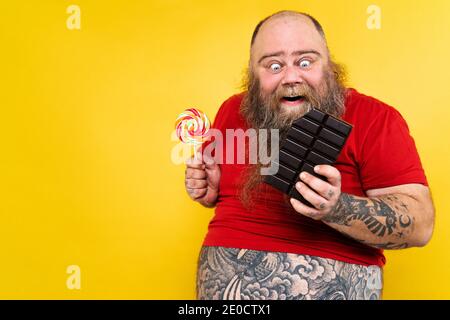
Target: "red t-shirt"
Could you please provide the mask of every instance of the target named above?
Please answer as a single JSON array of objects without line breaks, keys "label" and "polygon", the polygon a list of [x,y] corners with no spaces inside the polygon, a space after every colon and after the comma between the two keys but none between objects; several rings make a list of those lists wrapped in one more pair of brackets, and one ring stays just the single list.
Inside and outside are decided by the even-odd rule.
[{"label": "red t-shirt", "polygon": [[[285,252],[310,255],[333,259],[355,264],[384,266],[385,258],[382,250],[367,246],[347,237],[320,221],[316,221],[295,212],[281,192],[264,183],[258,188],[255,205],[247,211],[238,198],[239,188],[243,182],[245,164],[229,164],[221,164],[221,177],[219,195],[214,217],[209,224],[208,231],[204,241],[204,246],[218,246],[278,252]],[[342,192],[358,196],[366,196],[365,191],[373,189],[411,183],[428,184],[412,137],[410,136],[408,126],[398,111],[374,98],[361,94],[353,89],[349,89],[345,103],[346,109],[343,119],[353,125],[353,129],[335,165],[342,175]],[[222,131],[225,149],[226,148],[225,129],[247,129],[248,125],[239,112],[240,105],[245,92],[230,98],[223,103],[216,116],[213,127]]]}]

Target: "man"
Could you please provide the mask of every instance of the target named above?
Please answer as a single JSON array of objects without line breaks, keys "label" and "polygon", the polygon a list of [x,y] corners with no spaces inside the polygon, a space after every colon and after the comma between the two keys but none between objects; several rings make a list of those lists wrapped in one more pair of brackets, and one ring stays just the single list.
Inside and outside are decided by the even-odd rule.
[{"label": "man", "polygon": [[232,97],[223,103],[215,119],[214,127],[224,132],[228,129],[279,129],[282,139],[293,121],[314,107],[341,118],[353,125],[353,129],[335,165],[319,165],[314,169],[317,174],[327,177],[327,182],[303,171],[296,186],[300,194],[315,207],[309,207],[294,199],[287,199],[281,192],[261,182],[260,165],[217,163],[217,159],[190,160],[187,164],[185,183],[189,197],[207,207],[216,207],[199,259],[197,279],[197,298],[202,299],[380,299],[382,291],[382,268],[385,262],[382,250],[424,246],[431,239],[434,223],[434,210],[421,163],[406,123],[395,109],[377,100],[345,87],[341,68],[331,60],[323,30],[319,23],[309,15],[291,11],[281,11],[263,20],[256,27],[252,39],[246,92]]}]

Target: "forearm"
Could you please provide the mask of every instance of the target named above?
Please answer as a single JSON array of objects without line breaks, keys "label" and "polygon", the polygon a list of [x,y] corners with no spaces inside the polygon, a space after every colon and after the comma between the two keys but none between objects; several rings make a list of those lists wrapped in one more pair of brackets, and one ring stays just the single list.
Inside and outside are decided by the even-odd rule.
[{"label": "forearm", "polygon": [[415,199],[407,195],[399,194],[392,194],[369,198],[365,197],[359,197],[342,193],[335,207],[322,221],[333,228],[346,235],[367,245],[383,249],[401,249],[413,246],[420,246],[421,232],[420,220],[421,208],[420,203]]}]

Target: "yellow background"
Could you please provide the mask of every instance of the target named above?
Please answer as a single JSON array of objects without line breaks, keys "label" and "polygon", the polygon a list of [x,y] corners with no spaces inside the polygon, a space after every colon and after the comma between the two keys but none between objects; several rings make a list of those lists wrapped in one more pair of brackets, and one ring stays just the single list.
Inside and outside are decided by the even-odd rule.
[{"label": "yellow background", "polygon": [[[260,19],[282,8],[309,12],[323,24],[333,56],[348,67],[349,84],[396,107],[407,120],[422,158],[437,209],[436,229],[431,243],[424,248],[387,252],[388,263],[385,269],[385,299],[450,298],[449,209],[450,92],[448,85],[450,46],[450,0],[307,1],[174,1],[98,1],[31,1],[1,1],[0,8],[1,71],[0,162],[0,298],[55,298],[194,299],[196,258],[212,212],[190,201],[184,190],[184,166],[171,163],[171,134],[176,116],[186,108],[194,106],[204,110],[212,120],[222,101],[238,91],[242,72],[247,62],[251,32]],[[368,30],[366,8],[373,3],[382,9],[381,30]],[[66,7],[75,3],[81,7],[81,30],[68,30]],[[78,265],[81,269],[81,290],[69,290],[66,286],[68,265]]]}]

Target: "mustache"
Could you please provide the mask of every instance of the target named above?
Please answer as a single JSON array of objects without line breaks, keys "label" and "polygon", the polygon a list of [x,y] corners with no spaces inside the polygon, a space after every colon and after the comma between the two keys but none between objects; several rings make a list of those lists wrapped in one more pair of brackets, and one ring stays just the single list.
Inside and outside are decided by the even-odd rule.
[{"label": "mustache", "polygon": [[318,106],[320,103],[318,96],[319,96],[315,89],[305,83],[297,84],[286,86],[281,86],[274,92],[272,100],[276,100],[278,102],[283,98],[301,97],[307,102],[314,106]]},{"label": "mustache", "polygon": [[276,93],[276,96],[281,98],[286,97],[292,97],[301,96],[308,97],[312,95],[312,88],[311,88],[306,84],[299,84],[297,85],[283,86],[278,89]]}]

